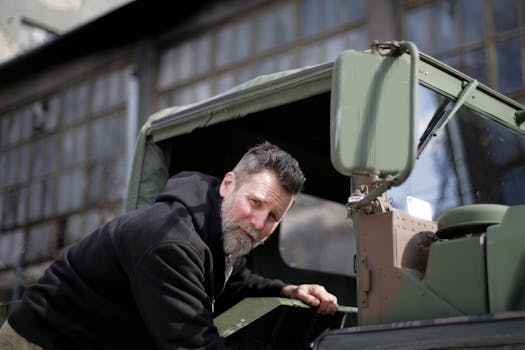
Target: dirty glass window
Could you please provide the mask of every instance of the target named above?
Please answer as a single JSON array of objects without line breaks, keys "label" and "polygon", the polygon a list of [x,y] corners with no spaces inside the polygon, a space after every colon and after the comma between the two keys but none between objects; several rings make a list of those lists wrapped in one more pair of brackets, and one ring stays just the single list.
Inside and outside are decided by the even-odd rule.
[{"label": "dirty glass window", "polygon": [[[389,191],[394,207],[403,210],[408,210],[407,199],[413,197],[427,201],[431,206],[434,220],[447,209],[461,205],[484,203],[490,203],[510,205],[525,203],[525,183],[522,178],[525,173],[525,135],[506,127],[464,105],[442,130],[440,134],[430,140],[419,156],[413,172],[404,184]],[[420,124],[427,125],[429,119],[444,101],[442,97],[422,87],[420,93],[419,108],[422,112],[420,116]]]},{"label": "dirty glass window", "polygon": [[462,40],[463,44],[467,44],[478,41],[484,38],[486,33],[485,26],[484,2],[477,0],[460,0],[461,26]]},{"label": "dirty glass window", "polygon": [[210,61],[211,53],[211,35],[205,35],[195,40],[195,51],[196,49],[195,58],[195,66],[196,64],[195,70],[197,74],[203,74],[209,71],[211,67],[211,59]]},{"label": "dirty glass window", "polygon": [[439,2],[435,5],[432,14],[434,20],[435,52],[440,52],[453,49],[458,46],[457,15],[453,0]]},{"label": "dirty glass window", "polygon": [[365,18],[365,0],[329,0],[325,1],[307,0],[302,0],[300,4],[301,12],[301,37],[307,37],[316,35],[322,32],[331,30],[347,23],[356,22]]},{"label": "dirty glass window", "polygon": [[491,3],[493,12],[493,16],[494,28],[496,33],[502,33],[511,30],[516,29],[518,25],[518,21],[517,0],[492,0]]},{"label": "dirty glass window", "polygon": [[251,54],[252,32],[252,24],[250,20],[246,20],[228,26],[223,28],[217,33],[216,40],[216,58],[215,65],[220,68],[228,65],[248,58]]},{"label": "dirty glass window", "polygon": [[464,54],[464,73],[472,77],[485,84],[489,85],[488,76],[488,65],[486,53],[486,49],[484,47],[469,51]]},{"label": "dirty glass window", "polygon": [[428,53],[431,51],[431,42],[430,26],[427,24],[430,23],[431,9],[430,7],[419,7],[409,11],[405,15],[405,35],[406,39],[415,43],[421,51]]},{"label": "dirty glass window", "polygon": [[301,194],[280,225],[280,252],[284,261],[292,267],[354,276],[353,262],[356,246],[352,223],[347,217],[346,207],[342,204],[324,200],[307,194]]},{"label": "dirty glass window", "polygon": [[501,41],[496,44],[498,76],[498,89],[505,94],[518,91],[524,88],[522,66],[525,56],[522,60],[522,55],[520,47],[520,41],[518,37],[509,40]]}]

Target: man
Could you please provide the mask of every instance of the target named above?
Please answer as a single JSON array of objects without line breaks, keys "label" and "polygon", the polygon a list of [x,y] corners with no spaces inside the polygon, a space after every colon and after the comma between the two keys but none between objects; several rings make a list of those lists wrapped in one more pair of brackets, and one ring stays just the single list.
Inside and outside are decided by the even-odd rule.
[{"label": "man", "polygon": [[56,260],[37,283],[26,291],[21,305],[9,318],[0,331],[0,348],[55,349],[224,349],[226,344],[213,325],[214,303],[230,303],[246,296],[285,296],[299,299],[317,308],[319,313],[334,313],[337,309],[337,298],[318,285],[289,285],[253,274],[245,265],[244,255],[267,238],[276,228],[303,187],[304,177],[296,160],[275,145],[266,142],[249,150],[233,170],[225,175],[222,181],[197,172],[183,172],[172,177],[153,205],[124,215],[104,225],[69,249]]}]

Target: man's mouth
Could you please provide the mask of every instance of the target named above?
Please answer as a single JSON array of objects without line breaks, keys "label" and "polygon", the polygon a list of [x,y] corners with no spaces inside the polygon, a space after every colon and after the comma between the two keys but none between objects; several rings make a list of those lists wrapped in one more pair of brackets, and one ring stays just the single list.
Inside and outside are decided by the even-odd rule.
[{"label": "man's mouth", "polygon": [[246,230],[241,227],[239,227],[239,229],[240,233],[249,238],[252,243],[255,243],[256,239]]},{"label": "man's mouth", "polygon": [[247,237],[253,242],[254,240],[253,238],[248,232],[241,228],[239,228],[239,230],[243,235]]}]

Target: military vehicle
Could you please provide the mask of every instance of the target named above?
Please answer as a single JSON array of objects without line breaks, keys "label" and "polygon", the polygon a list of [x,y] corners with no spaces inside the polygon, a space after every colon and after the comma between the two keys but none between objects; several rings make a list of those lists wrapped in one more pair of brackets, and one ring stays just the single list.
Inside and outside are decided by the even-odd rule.
[{"label": "military vehicle", "polygon": [[[346,50],[333,62],[258,77],[217,96],[191,105],[168,108],[152,115],[140,131],[131,176],[126,210],[132,210],[151,203],[172,175],[183,170],[195,170],[222,177],[249,147],[264,140],[277,144],[298,159],[307,178],[305,195],[344,204],[343,218],[351,225],[348,234],[355,236],[355,246],[338,247],[343,253],[333,254],[347,274],[289,265],[283,258],[279,229],[249,256],[250,267],[255,272],[292,283],[321,283],[336,295],[341,306],[337,316],[322,316],[299,301],[282,298],[248,298],[215,316],[215,325],[230,344],[237,348],[260,349],[496,349],[525,348],[525,218],[525,115],[524,106],[449,66],[419,51],[412,42],[375,43],[365,52]],[[330,235],[329,229],[319,233],[321,239]]]},{"label": "military vehicle", "polygon": [[[334,62],[258,77],[211,99],[186,106],[165,109],[151,116],[140,132],[127,201],[128,211],[150,203],[171,175],[182,170],[196,170],[222,177],[249,147],[264,139],[277,144],[298,158],[307,178],[305,192],[316,197],[345,204],[347,220],[353,224],[356,248],[348,247],[354,274],[341,274],[291,266],[284,261],[280,253],[279,232],[249,257],[252,271],[293,283],[312,282],[323,284],[337,296],[342,306],[337,316],[320,316],[300,302],[281,298],[246,299],[214,318],[218,329],[235,347],[255,349],[388,349],[525,348],[525,195],[525,107],[474,79],[419,51],[412,42],[373,43],[365,52],[344,51]],[[341,256],[341,264],[349,264],[347,257]]]}]

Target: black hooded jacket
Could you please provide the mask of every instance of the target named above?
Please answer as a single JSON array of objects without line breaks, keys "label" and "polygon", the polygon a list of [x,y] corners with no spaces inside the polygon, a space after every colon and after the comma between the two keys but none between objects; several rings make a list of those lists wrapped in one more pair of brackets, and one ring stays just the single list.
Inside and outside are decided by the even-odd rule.
[{"label": "black hooded jacket", "polygon": [[213,324],[213,302],[223,292],[225,299],[233,300],[248,296],[277,296],[284,285],[281,281],[266,279],[251,273],[245,266],[244,258],[238,259],[231,277],[225,287],[225,264],[221,232],[219,180],[199,173],[183,172],[170,179],[164,192],[159,195],[153,205],[121,216],[100,227],[77,244],[66,250],[46,271],[43,277],[25,292],[22,304],[9,318],[10,325],[25,338],[47,349],[149,349],[221,349],[226,346]]}]

